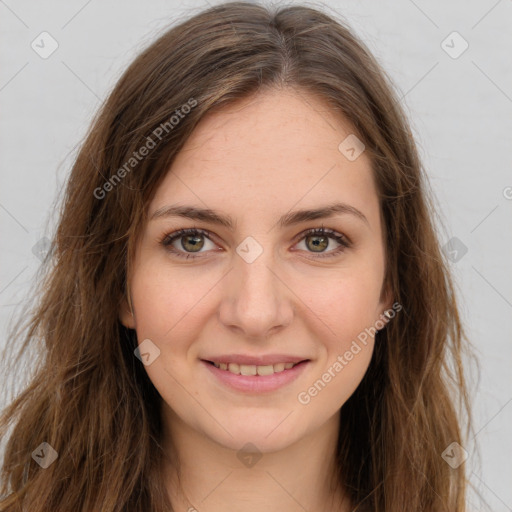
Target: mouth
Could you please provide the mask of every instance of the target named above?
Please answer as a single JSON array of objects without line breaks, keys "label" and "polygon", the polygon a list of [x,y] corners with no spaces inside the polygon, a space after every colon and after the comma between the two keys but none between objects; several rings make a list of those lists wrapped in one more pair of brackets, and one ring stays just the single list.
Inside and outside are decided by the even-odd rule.
[{"label": "mouth", "polygon": [[311,360],[307,359],[294,362],[280,362],[272,364],[262,365],[249,365],[227,362],[219,362],[207,360],[200,360],[207,372],[207,378],[213,377],[215,385],[219,383],[223,386],[232,390],[252,394],[258,394],[276,391],[290,384],[302,374],[307,368],[311,364]]},{"label": "mouth", "polygon": [[203,361],[223,371],[229,372],[235,375],[252,376],[266,376],[271,375],[289,370],[305,362],[309,361],[309,358],[298,362],[279,362],[274,364],[260,365],[240,364],[231,362],[229,363],[204,360]]}]

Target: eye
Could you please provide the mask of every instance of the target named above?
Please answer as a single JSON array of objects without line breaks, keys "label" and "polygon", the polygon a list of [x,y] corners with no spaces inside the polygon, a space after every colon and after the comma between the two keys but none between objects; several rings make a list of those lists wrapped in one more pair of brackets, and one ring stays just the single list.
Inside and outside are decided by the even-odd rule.
[{"label": "eye", "polygon": [[[337,256],[351,246],[351,244],[347,237],[328,228],[321,227],[308,230],[300,235],[307,249],[312,249],[312,252],[315,253],[315,258],[325,258]],[[328,252],[324,250],[328,247],[330,239],[336,241],[340,246]]]},{"label": "eye", "polygon": [[[212,236],[209,232],[196,228],[190,228],[188,229],[181,229],[175,232],[165,236],[161,242],[161,244],[165,247],[172,253],[179,257],[186,258],[197,258],[193,253],[199,253],[201,249],[205,246],[204,237],[213,245],[209,237]],[[182,246],[178,249],[174,244],[175,241],[179,241],[181,238],[181,242],[177,245]],[[183,250],[193,252],[191,253],[181,251]]]},{"label": "eye", "polygon": [[[206,251],[201,251],[205,246],[205,238],[214,246],[210,249],[216,249],[216,246],[210,239],[213,235],[208,231],[197,228],[191,228],[187,229],[181,229],[173,233],[164,236],[160,243],[170,252],[178,257],[187,259],[200,257],[196,255]],[[315,258],[333,257],[339,254],[351,246],[350,241],[343,235],[332,230],[322,226],[321,228],[314,228],[300,234],[298,240],[303,240],[307,251],[315,254]],[[330,251],[325,251],[332,239],[340,246]],[[174,244],[181,240],[180,244]]]}]

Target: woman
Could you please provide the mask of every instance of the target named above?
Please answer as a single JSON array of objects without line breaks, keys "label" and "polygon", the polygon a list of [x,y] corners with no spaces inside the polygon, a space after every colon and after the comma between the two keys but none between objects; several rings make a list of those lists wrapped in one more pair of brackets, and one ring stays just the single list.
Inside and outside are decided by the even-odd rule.
[{"label": "woman", "polygon": [[428,189],[411,132],[389,80],[366,48],[347,27],[317,10],[296,5],[272,12],[259,5],[234,2],[215,6],[170,29],[135,59],[119,81],[94,122],[72,169],[39,305],[26,325],[25,346],[40,340],[45,358],[30,384],[3,413],[1,435],[12,425],[3,466],[1,510],[109,511],[220,510],[297,510],[462,512],[465,508],[464,439],[456,403],[470,413],[461,353],[468,348],[448,270],[434,228]]}]

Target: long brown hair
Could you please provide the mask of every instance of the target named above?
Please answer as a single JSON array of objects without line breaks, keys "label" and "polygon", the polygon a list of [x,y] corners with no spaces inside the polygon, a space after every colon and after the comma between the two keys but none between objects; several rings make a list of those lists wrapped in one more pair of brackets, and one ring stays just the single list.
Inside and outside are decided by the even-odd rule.
[{"label": "long brown hair", "polygon": [[[146,218],[148,204],[175,157],[196,125],[206,114],[264,89],[289,87],[320,98],[351,123],[371,159],[387,235],[387,279],[402,310],[377,336],[373,356],[362,382],[342,408],[337,452],[339,477],[359,511],[396,512],[400,510],[430,512],[464,512],[467,480],[463,464],[453,469],[441,455],[453,441],[463,446],[471,416],[462,355],[470,346],[462,326],[448,264],[440,248],[428,184],[409,125],[392,83],[364,45],[344,24],[315,9],[297,5],[272,10],[253,3],[232,2],[212,7],[169,29],[137,57],[122,76],[97,115],[75,161],[67,185],[58,224],[39,289],[40,298],[25,323],[18,325],[9,340],[24,339],[15,361],[29,348],[40,352],[39,363],[28,384],[4,410],[0,425],[2,439],[10,428],[2,469],[0,510],[136,512],[172,510],[161,472],[163,454],[160,397],[133,351],[137,346],[136,333],[119,323],[119,306],[127,294],[127,278],[136,245]],[[52,454],[58,458],[44,469],[36,461],[36,456]],[[466,433],[461,430],[463,409],[469,422]]]}]

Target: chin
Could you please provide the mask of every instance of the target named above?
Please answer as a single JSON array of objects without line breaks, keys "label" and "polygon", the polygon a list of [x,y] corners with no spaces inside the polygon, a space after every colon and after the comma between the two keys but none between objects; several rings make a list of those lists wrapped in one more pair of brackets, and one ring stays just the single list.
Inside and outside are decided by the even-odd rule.
[{"label": "chin", "polygon": [[229,423],[227,429],[229,433],[225,432],[221,427],[221,433],[217,430],[216,435],[211,436],[213,440],[224,447],[238,452],[248,450],[263,453],[269,453],[278,451],[284,449],[291,444],[296,441],[295,437],[299,434],[295,428],[295,436],[290,432],[290,425],[286,428],[284,428],[283,416],[277,421],[273,422],[271,426],[268,424],[254,425],[247,421],[247,417],[244,422],[240,422],[236,427],[233,423]]}]

